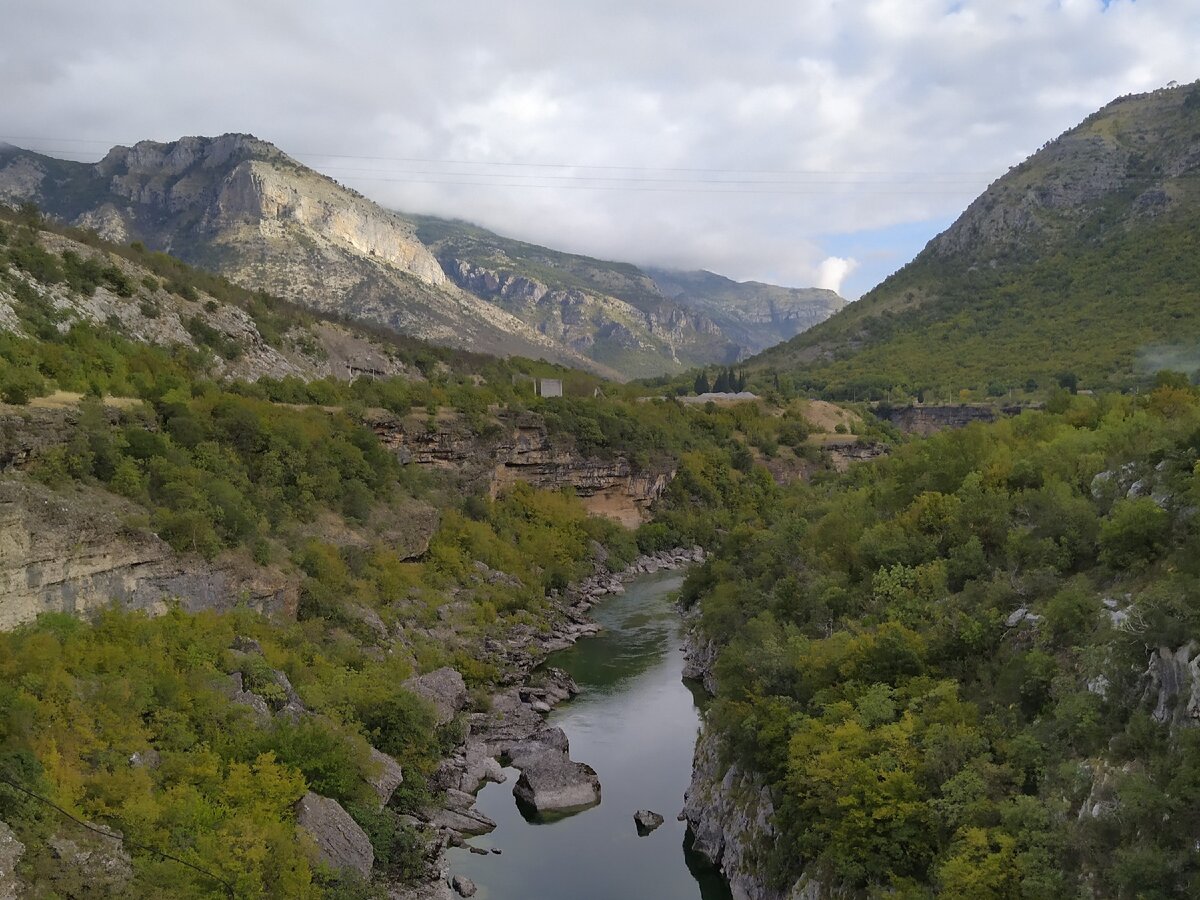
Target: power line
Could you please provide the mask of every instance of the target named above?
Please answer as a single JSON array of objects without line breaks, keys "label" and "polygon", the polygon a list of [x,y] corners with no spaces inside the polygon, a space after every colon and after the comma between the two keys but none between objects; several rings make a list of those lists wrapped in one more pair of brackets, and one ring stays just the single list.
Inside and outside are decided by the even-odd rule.
[{"label": "power line", "polygon": [[[684,179],[485,172],[464,172],[428,170],[347,169],[327,166],[323,172],[334,172],[351,181],[408,184],[553,190],[583,190],[634,193],[641,192],[664,193],[820,196],[836,197],[865,191],[836,190],[840,188],[866,188],[865,193],[875,196],[958,196],[979,191],[979,182],[930,181],[927,188],[914,185],[911,189],[879,189],[880,186],[915,184],[908,181],[865,181],[843,180],[775,181],[756,179]],[[72,162],[88,162],[91,155],[74,151],[44,150],[31,151],[59,157],[85,157]],[[531,183],[550,180],[556,183]]]},{"label": "power line", "polygon": [[[510,167],[502,171],[454,171],[434,169],[399,169],[326,166],[322,171],[339,173],[350,181],[511,189],[714,194],[838,197],[851,196],[959,196],[977,193],[996,173],[943,172],[904,170],[743,170],[708,168],[652,167],[550,163],[490,162],[446,159],[299,153],[295,155],[334,159],[389,161],[441,165]],[[770,180],[758,178],[678,178],[524,172],[510,171],[513,167],[621,171],[645,173],[700,173],[734,175],[791,175],[809,180]],[[1127,173],[1119,177],[1127,184],[1160,180],[1199,177],[1200,173],[1184,172],[1173,176]],[[49,141],[102,144],[107,142],[89,139],[0,136],[0,140]],[[81,151],[46,149],[32,151],[63,157],[95,155]],[[933,177],[916,181],[919,174]]]},{"label": "power line", "polygon": [[[427,175],[450,175],[470,177],[497,177],[561,181],[573,180],[630,183],[765,185],[800,185],[828,184],[865,185],[896,183],[912,183],[905,178],[892,181],[864,181],[847,178],[800,181],[789,180],[785,181],[758,179],[649,178],[630,176],[585,175],[579,174],[564,175],[540,173],[490,173],[448,172],[439,170],[383,169],[378,168],[360,169],[336,166],[323,167],[322,171],[372,175],[406,174]],[[955,181],[944,178],[927,182],[935,185],[978,184],[983,176],[965,181]]]},{"label": "power line", "polygon": [[[850,170],[816,169],[746,169],[711,167],[647,166],[559,162],[530,162],[473,160],[449,158],[357,155],[298,150],[286,152],[289,156],[325,159],[338,159],[430,164],[530,168],[585,169],[616,171],[696,173],[751,175],[859,175],[864,176],[881,175],[910,176],[946,174],[956,176],[983,177],[993,176],[994,172],[972,172],[960,171],[945,173],[934,170]],[[90,139],[0,135],[0,141],[33,141],[41,143],[72,143],[93,144],[107,148],[120,145],[119,141]]]},{"label": "power line", "polygon": [[78,818],[52,801],[13,781],[6,775],[0,772],[0,782],[37,801],[53,809],[79,826],[111,840],[117,840],[138,850],[148,852],[183,865],[222,885],[231,898],[235,897],[234,885],[223,878],[198,866],[160,850],[129,840],[93,825]]},{"label": "power line", "polygon": [[[476,187],[539,189],[548,190],[583,190],[620,192],[687,193],[745,195],[799,195],[837,197],[847,192],[809,190],[780,190],[717,189],[694,187],[671,188],[667,187],[624,187],[612,185],[552,184],[536,184],[500,182],[442,180],[397,178],[357,178],[358,181],[386,182],[414,184],[449,185]],[[964,187],[957,190],[938,191],[922,190],[905,191],[901,190],[869,191],[870,195],[907,195],[918,196],[935,195],[958,196],[972,190]],[[446,173],[458,176],[462,173]]]}]

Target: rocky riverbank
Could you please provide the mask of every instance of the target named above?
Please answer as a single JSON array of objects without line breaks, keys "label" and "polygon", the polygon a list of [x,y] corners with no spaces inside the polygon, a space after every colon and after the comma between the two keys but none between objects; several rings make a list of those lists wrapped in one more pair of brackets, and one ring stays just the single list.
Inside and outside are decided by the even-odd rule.
[{"label": "rocky riverbank", "polygon": [[[597,559],[595,574],[560,593],[553,627],[543,633],[522,629],[486,649],[503,656],[510,664],[510,679],[491,695],[489,709],[466,714],[467,736],[454,754],[442,763],[432,780],[440,802],[420,817],[434,833],[428,882],[415,888],[396,889],[389,895],[395,900],[450,900],[454,895],[445,848],[461,844],[466,838],[490,832],[496,824],[474,808],[475,795],[487,783],[505,781],[504,764],[518,769],[522,773],[514,789],[514,797],[534,813],[555,812],[598,803],[601,787],[592,768],[571,758],[567,736],[558,728],[546,726],[545,716],[558,704],[578,693],[574,681],[558,668],[539,667],[548,655],[600,630],[587,613],[604,597],[625,592],[624,584],[645,574],[680,569],[705,559],[702,548],[678,549],[641,556],[620,573],[608,572],[603,557]],[[447,705],[463,709],[467,693],[446,679],[441,696],[429,698],[440,708]]]}]

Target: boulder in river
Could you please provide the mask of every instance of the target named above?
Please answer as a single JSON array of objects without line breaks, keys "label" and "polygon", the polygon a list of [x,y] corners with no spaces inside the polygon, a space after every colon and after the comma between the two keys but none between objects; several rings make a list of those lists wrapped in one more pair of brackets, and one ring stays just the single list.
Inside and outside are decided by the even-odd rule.
[{"label": "boulder in river", "polygon": [[647,809],[637,810],[634,816],[635,822],[639,836],[646,836],[664,823],[664,817],[657,813]]},{"label": "boulder in river", "polygon": [[468,898],[473,896],[477,893],[477,888],[473,881],[462,875],[455,874],[451,880],[451,884],[454,889],[461,897]]},{"label": "boulder in river", "polygon": [[509,764],[519,769],[523,769],[549,756],[560,756],[564,758],[569,754],[569,741],[562,729],[555,726],[547,726],[538,730],[525,739],[512,744],[504,751],[503,756]]},{"label": "boulder in river", "polygon": [[512,792],[519,802],[539,813],[564,811],[580,809],[597,804],[600,800],[600,782],[594,769],[587,765],[570,760],[566,755],[558,752],[550,752],[527,763]]}]

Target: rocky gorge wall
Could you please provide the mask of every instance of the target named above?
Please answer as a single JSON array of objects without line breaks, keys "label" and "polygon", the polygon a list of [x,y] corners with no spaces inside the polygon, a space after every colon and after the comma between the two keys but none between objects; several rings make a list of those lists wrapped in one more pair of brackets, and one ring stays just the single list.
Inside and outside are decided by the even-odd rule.
[{"label": "rocky gorge wall", "polygon": [[170,602],[179,602],[186,610],[229,609],[241,604],[271,614],[293,615],[298,602],[298,584],[277,570],[261,568],[230,554],[210,562],[192,554],[179,554],[153,532],[127,524],[137,519],[136,507],[102,490],[77,487],[68,499],[38,483],[12,474],[0,478],[0,630],[10,630],[46,612],[84,613],[116,601],[128,607],[161,614]]},{"label": "rocky gorge wall", "polygon": [[991,422],[1002,416],[1018,415],[1024,407],[1016,406],[999,407],[964,403],[960,404],[929,405],[915,404],[907,406],[879,406],[874,411],[876,416],[890,423],[903,433],[925,436],[949,428],[961,428],[976,422]]},{"label": "rocky gorge wall", "polygon": [[552,439],[540,417],[529,413],[503,418],[490,433],[476,434],[455,416],[441,416],[433,423],[419,416],[399,417],[377,410],[367,416],[366,423],[403,462],[447,470],[463,477],[475,489],[485,488],[493,497],[516,482],[525,482],[541,490],[574,489],[590,512],[617,520],[628,527],[635,527],[648,518],[652,503],[663,494],[675,473],[668,468],[636,472],[626,457],[608,459],[588,458]]},{"label": "rocky gorge wall", "polygon": [[[744,770],[724,754],[720,738],[715,729],[705,720],[696,744],[691,781],[685,795],[683,811],[692,841],[692,849],[721,871],[727,882],[734,900],[816,900],[825,895],[819,881],[802,876],[786,888],[772,886],[768,877],[768,855],[776,840],[775,809],[770,790],[756,774]],[[685,647],[684,677],[700,681],[710,693],[715,693],[717,684],[714,669],[718,652],[715,642],[702,638],[694,627],[689,630]]]}]

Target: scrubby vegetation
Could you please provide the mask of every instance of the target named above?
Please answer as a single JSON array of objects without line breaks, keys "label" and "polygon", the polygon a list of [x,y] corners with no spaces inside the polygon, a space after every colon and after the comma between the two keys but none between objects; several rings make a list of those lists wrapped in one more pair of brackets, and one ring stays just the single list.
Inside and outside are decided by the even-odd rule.
[{"label": "scrubby vegetation", "polygon": [[[401,816],[429,802],[427,775],[461,733],[461,721],[436,728],[430,707],[400,686],[410,674],[452,664],[481,698],[507,662],[483,649],[515,627],[546,628],[554,592],[591,572],[599,555],[616,571],[639,553],[698,543],[718,552],[684,587],[704,635],[719,645],[719,693],[708,715],[728,754],[772,788],[779,840],[761,849],[767,876],[782,886],[803,872],[851,896],[1051,897],[1079,895],[1171,897],[1196,893],[1200,746],[1187,691],[1164,694],[1146,668],[1150,654],[1199,642],[1200,397],[1187,374],[1161,373],[1142,395],[1075,395],[1097,358],[1055,358],[1036,371],[979,361],[980,391],[1047,395],[1047,409],[907,443],[859,409],[836,427],[894,445],[891,458],[838,475],[824,465],[799,391],[941,390],[944,369],[909,379],[925,357],[900,353],[871,372],[834,359],[813,378],[751,374],[761,402],[685,406],[669,383],[598,387],[591,375],[568,374],[566,398],[536,398],[530,378],[563,373],[544,363],[492,360],[396,343],[414,378],[216,380],[214,364],[242,351],[198,317],[185,323],[196,349],[133,343],[117,326],[72,322],[40,287],[86,295],[100,288],[152,305],[160,289],[250,311],[264,337],[275,342],[305,314],[136,247],[119,251],[153,273],[132,284],[119,265],[43,249],[29,213],[0,225],[0,287],[13,297],[17,327],[0,332],[0,397],[15,405],[58,389],[84,394],[70,439],[38,456],[28,473],[67,495],[79,483],[120,494],[137,513],[127,526],[152,530],[180,552],[256,565],[293,579],[296,621],[274,621],[247,610],[152,617],[109,609],[90,624],[54,614],[0,638],[0,770],[78,817],[122,830],[134,859],[133,896],[222,897],[228,878],[237,896],[366,897],[372,889],[315,868],[294,828],[292,803],[309,788],[340,801],[372,836],[379,871],[403,878],[419,873],[421,841]],[[375,407],[437,429],[447,422],[478,437],[498,434],[508,416],[536,412],[557,444],[602,460],[628,458],[635,473],[675,473],[652,521],[633,532],[587,515],[577,497],[519,486],[495,498],[401,465],[362,422]],[[0,814],[33,850],[24,865],[49,881],[54,865],[45,840],[64,825],[59,814],[0,783]],[[370,745],[399,759],[406,777],[390,807],[379,812],[368,786]],[[415,505],[438,507],[438,523],[415,556],[393,532]],[[231,674],[276,711],[295,693],[312,715],[260,719],[233,698]],[[1022,307],[981,301],[977,324],[923,320],[922,329],[999,327]],[[936,304],[897,314],[894,347]]]},{"label": "scrubby vegetation", "polygon": [[870,895],[1026,897],[1076,896],[1085,886],[1102,896],[1189,897],[1200,883],[1195,846],[1200,740],[1182,710],[1189,687],[1157,709],[1158,688],[1146,674],[1148,657],[1161,646],[1173,650],[1200,636],[1197,502],[1200,492],[1200,396],[1181,379],[1166,376],[1148,397],[1074,398],[1061,413],[1028,412],[1012,420],[945,433],[900,448],[892,458],[838,477],[758,495],[756,519],[732,528],[718,557],[688,579],[686,597],[702,611],[702,631],[722,646],[712,723],[726,738],[729,752],[772,785],[781,833],[768,867],[781,885],[804,871],[830,886]]},{"label": "scrubby vegetation", "polygon": [[[627,442],[662,462],[685,447],[703,447],[720,472],[730,465],[719,444],[758,416],[655,411],[617,399],[537,400],[525,375],[554,371],[543,364],[476,359],[455,370],[439,350],[416,358],[422,379],[220,382],[211,377],[213,360],[240,351],[198,318],[185,323],[199,350],[132,342],[114,322],[98,326],[70,319],[53,299],[58,291],[87,296],[101,286],[121,295],[168,290],[213,302],[259,302],[212,278],[134,247],[129,253],[157,274],[130,285],[119,266],[44,249],[34,222],[7,224],[0,233],[0,286],[14,297],[19,329],[0,332],[0,380],[6,401],[20,405],[55,390],[81,393],[64,443],[41,451],[26,472],[69,498],[78,484],[107,489],[142,510],[126,527],[151,530],[182,553],[265,566],[297,584],[297,621],[271,620],[250,611],[191,614],[175,609],[158,618],[111,609],[90,623],[54,613],[0,638],[0,774],[22,789],[0,784],[0,816],[28,846],[22,872],[65,895],[90,888],[63,881],[47,840],[79,826],[22,791],[30,790],[81,820],[119,830],[133,859],[134,879],[124,893],[134,897],[307,896],[358,897],[375,890],[316,867],[295,828],[293,803],[309,789],[340,801],[372,837],[379,871],[400,879],[421,875],[424,843],[402,819],[430,802],[425,776],[461,736],[461,721],[436,728],[430,707],[400,685],[411,674],[453,664],[478,691],[502,674],[503,659],[480,652],[487,639],[517,624],[546,627],[550,593],[592,572],[599,545],[614,571],[667,536],[651,527],[638,534],[587,515],[576,497],[517,486],[497,499],[466,493],[402,467],[358,417],[367,406],[433,419],[439,408],[455,409],[465,427],[483,433],[495,428],[494,405],[552,411],[555,438],[609,456]],[[440,507],[440,522],[418,560],[390,538],[413,503]],[[370,786],[370,745],[397,758],[405,780],[388,808],[379,812]],[[309,714],[260,718],[234,697],[233,673],[275,713],[295,694]],[[703,516],[680,510],[672,536],[694,533]],[[573,393],[589,393],[593,378],[582,376]],[[452,639],[431,637],[433,626],[450,628]],[[720,422],[690,435],[696,423]]]}]

